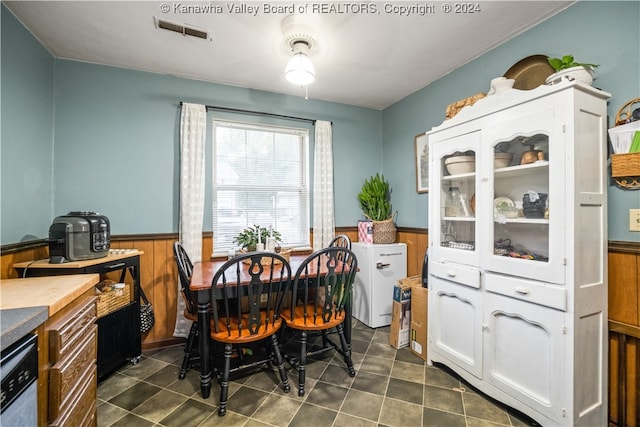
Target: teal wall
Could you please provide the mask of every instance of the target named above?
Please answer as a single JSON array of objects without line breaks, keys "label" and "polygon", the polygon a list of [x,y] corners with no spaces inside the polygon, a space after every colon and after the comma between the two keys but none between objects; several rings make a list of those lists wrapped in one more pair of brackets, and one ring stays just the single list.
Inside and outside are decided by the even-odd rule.
[{"label": "teal wall", "polygon": [[1,23],[1,119],[0,146],[1,168],[1,218],[0,237],[2,243],[13,243],[46,237],[52,217],[52,184],[54,103],[53,99],[54,59],[4,7],[0,5]]},{"label": "teal wall", "polygon": [[[379,170],[381,144],[380,111],[345,105],[209,83],[193,80],[71,61],[57,60],[55,76],[56,96],[54,195],[56,214],[79,209],[95,210],[108,216],[115,234],[174,232],[178,230],[179,127],[180,101],[190,102],[332,121],[334,150],[336,221],[337,226],[354,225],[361,214],[356,197],[362,181]],[[211,230],[212,218],[208,190],[204,220],[206,230]],[[285,123],[244,115],[240,120],[256,122]],[[313,137],[313,127],[301,122],[289,121],[288,125],[309,128]],[[208,134],[206,162],[211,161],[210,138]],[[220,113],[208,112],[209,118],[222,117]],[[353,168],[356,157],[360,166]]]},{"label": "teal wall", "polygon": [[[178,231],[179,101],[184,101],[333,121],[337,226],[353,226],[361,216],[356,196],[364,179],[381,170],[393,186],[393,207],[399,211],[398,225],[425,228],[428,220],[428,194],[416,194],[413,137],[442,122],[447,104],[487,90],[491,79],[504,73],[514,63],[528,55],[541,53],[553,56],[574,52],[578,60],[600,63],[594,85],[613,94],[609,105],[610,123],[621,104],[640,95],[640,53],[638,49],[640,6],[638,2],[596,2],[581,2],[435,82],[381,112],[344,105],[143,72],[63,60],[55,60],[3,6],[1,34],[2,42],[2,219],[1,244],[46,237],[52,217],[74,210],[91,209],[110,216],[113,234],[161,233]],[[613,240],[640,241],[640,233],[628,233],[628,208],[640,208],[640,192],[625,191],[609,187],[609,238]],[[208,199],[204,228],[211,229],[211,214]],[[266,122],[253,115],[243,120]],[[301,122],[288,122],[292,126],[310,127]]]},{"label": "teal wall", "polygon": [[[492,78],[501,76],[518,60],[534,54],[544,54],[554,57],[573,53],[577,61],[601,64],[595,74],[594,86],[612,94],[608,104],[609,126],[613,126],[615,115],[619,108],[632,98],[640,97],[640,1],[582,1],[526,32],[496,48],[383,111],[382,119],[383,160],[381,169],[393,187],[393,205],[399,212],[399,223],[404,226],[425,228],[428,223],[429,193],[417,194],[415,188],[414,135],[428,130],[442,122],[448,104],[480,92],[487,92]],[[640,242],[640,233],[628,231],[629,208],[640,208],[640,191],[621,190],[611,180],[608,191],[608,231],[610,240],[631,241]]]}]

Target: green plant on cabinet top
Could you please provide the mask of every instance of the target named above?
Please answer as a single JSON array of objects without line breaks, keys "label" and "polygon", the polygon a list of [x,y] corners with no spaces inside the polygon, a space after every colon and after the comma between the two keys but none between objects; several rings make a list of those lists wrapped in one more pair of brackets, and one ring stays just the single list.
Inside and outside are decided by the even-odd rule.
[{"label": "green plant on cabinet top", "polygon": [[562,70],[570,68],[577,67],[581,66],[590,70],[597,68],[600,64],[580,63],[574,62],[574,58],[573,55],[565,55],[560,58],[548,58],[548,62],[556,72]]}]

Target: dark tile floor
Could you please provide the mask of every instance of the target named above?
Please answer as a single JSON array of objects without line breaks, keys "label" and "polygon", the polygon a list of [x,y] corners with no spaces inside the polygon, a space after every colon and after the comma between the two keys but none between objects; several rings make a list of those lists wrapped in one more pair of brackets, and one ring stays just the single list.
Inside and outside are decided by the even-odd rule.
[{"label": "dark tile floor", "polygon": [[183,353],[183,346],[145,352],[137,365],[127,365],[98,385],[98,426],[174,426],[178,427],[207,426],[354,426],[454,426],[472,427],[491,426],[527,426],[536,425],[533,421],[473,390],[453,374],[439,367],[430,367],[406,348],[397,350],[389,345],[389,327],[372,329],[354,320],[352,340],[353,361],[357,372],[354,378],[348,376],[342,357],[337,353],[311,363],[307,367],[306,395],[301,398],[296,395],[297,373],[288,369],[292,391],[286,394],[278,385],[277,371],[263,370],[232,381],[229,388],[228,413],[222,418],[217,415],[219,388],[214,382],[211,397],[202,400],[199,388],[199,372],[190,370],[184,380],[177,380]]}]

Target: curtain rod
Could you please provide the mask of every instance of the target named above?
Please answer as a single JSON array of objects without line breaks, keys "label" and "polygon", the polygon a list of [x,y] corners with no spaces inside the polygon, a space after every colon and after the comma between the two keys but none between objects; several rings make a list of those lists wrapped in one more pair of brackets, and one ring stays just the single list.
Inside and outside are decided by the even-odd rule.
[{"label": "curtain rod", "polygon": [[[205,105],[206,110],[213,110],[229,112],[255,115],[259,115],[277,118],[287,119],[300,121],[309,122],[315,126],[316,120],[307,118],[276,114],[274,113],[262,112],[250,110],[239,109],[224,107]],[[182,106],[183,102],[180,102],[180,106]],[[334,123],[330,121],[331,125]]]}]

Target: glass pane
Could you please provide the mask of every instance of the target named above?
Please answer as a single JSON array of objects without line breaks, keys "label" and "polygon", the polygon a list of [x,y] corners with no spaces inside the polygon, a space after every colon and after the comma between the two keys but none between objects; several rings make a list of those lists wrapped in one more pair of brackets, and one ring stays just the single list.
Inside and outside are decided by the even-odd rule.
[{"label": "glass pane", "polygon": [[214,122],[213,143],[213,202],[214,246],[216,252],[222,252],[237,246],[232,240],[246,227],[256,225],[272,227],[280,232],[283,239],[282,246],[309,246],[309,207],[306,174],[307,133],[302,131],[230,123]]},{"label": "glass pane", "polygon": [[441,219],[442,246],[454,249],[475,251],[475,235],[476,231],[475,218],[475,151],[468,151],[464,153],[457,153],[443,158],[441,168],[443,172],[440,191],[442,212]]},{"label": "glass pane", "polygon": [[548,262],[549,252],[549,136],[539,133],[532,135],[521,135],[511,139],[497,142],[494,146],[494,192],[493,196],[494,234],[494,255],[504,256],[543,262]]}]

